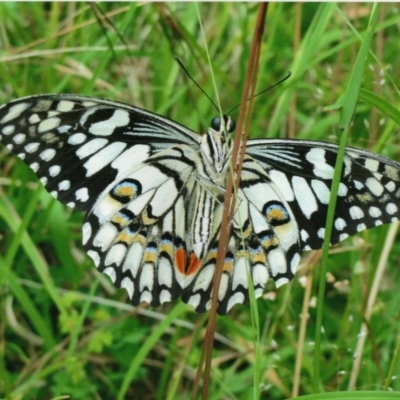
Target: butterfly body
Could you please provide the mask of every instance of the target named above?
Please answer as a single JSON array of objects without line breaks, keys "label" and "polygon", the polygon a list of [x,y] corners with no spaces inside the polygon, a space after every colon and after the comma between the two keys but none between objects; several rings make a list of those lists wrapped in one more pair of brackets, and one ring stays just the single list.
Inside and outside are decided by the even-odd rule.
[{"label": "butterfly body", "polygon": [[[0,108],[0,140],[35,172],[48,191],[64,204],[86,212],[83,227],[83,246],[99,270],[109,275],[116,286],[125,288],[134,306],[143,302],[156,306],[180,297],[200,312],[210,307],[219,238],[221,227],[226,180],[229,172],[231,142],[228,135],[233,129],[233,121],[228,117],[213,121],[207,133],[201,136],[171,120],[138,108],[111,101],[74,95],[43,95],[17,100]],[[278,286],[289,281],[294,275],[303,250],[321,248],[324,239],[326,215],[337,152],[337,145],[322,142],[270,139],[248,141],[237,196],[236,208],[230,228],[230,233],[218,296],[218,313],[225,314],[234,304],[246,302],[248,295],[248,275],[252,279],[257,297],[261,296],[267,280],[272,277]],[[350,147],[346,152],[334,220],[332,245],[364,229],[397,220],[400,215],[398,207],[400,195],[400,164],[378,155]]]}]

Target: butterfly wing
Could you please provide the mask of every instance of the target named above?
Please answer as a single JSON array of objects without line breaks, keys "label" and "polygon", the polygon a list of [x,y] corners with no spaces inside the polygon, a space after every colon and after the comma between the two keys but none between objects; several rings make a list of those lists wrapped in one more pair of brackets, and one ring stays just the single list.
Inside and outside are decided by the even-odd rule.
[{"label": "butterfly wing", "polygon": [[0,140],[26,163],[37,175],[50,193],[64,204],[86,211],[90,210],[99,195],[109,184],[125,174],[126,168],[144,161],[160,150],[179,144],[185,144],[197,149],[199,145],[198,135],[178,124],[168,119],[135,107],[116,102],[75,95],[41,95],[23,98],[0,107]]},{"label": "butterfly wing", "polygon": [[[338,145],[322,142],[295,140],[264,139],[264,140],[250,140],[245,151],[257,160],[280,190],[293,211],[300,229],[301,246],[305,250],[322,248],[325,231],[325,226],[331,186],[338,149]],[[331,244],[335,244],[342,240],[363,230],[379,225],[396,221],[400,218],[400,212],[395,200],[400,197],[400,164],[382,156],[363,150],[347,147],[345,155],[343,169],[338,194],[331,240]]]},{"label": "butterfly wing", "polygon": [[188,258],[186,241],[187,219],[186,210],[190,192],[193,188],[195,181],[192,175],[196,165],[196,153],[185,144],[160,151],[126,173],[123,177],[106,188],[86,217],[83,227],[83,241],[85,250],[94,261],[98,269],[110,276],[115,285],[126,289],[133,305],[137,305],[143,302],[156,306],[180,297],[184,283]]},{"label": "butterfly wing", "polygon": [[99,270],[108,274],[117,286],[126,289],[134,305],[145,301],[155,306],[179,297],[184,283],[184,274],[188,259],[186,241],[186,210],[190,188],[193,182],[190,178],[198,158],[200,136],[172,121],[141,109],[112,101],[73,95],[44,95],[30,97],[14,101],[0,108],[0,140],[35,172],[50,193],[63,203],[87,212],[83,227],[84,248],[94,261]]}]

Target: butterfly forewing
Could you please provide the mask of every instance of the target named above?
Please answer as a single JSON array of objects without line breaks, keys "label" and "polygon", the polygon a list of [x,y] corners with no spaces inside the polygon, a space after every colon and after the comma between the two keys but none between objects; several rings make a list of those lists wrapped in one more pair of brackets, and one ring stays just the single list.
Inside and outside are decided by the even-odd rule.
[{"label": "butterfly forewing", "polygon": [[[294,140],[271,140],[251,140],[246,150],[263,166],[272,180],[276,183],[295,214],[299,226],[302,246],[303,250],[322,248],[324,237],[327,212],[338,147],[333,144],[321,142]],[[400,216],[399,204],[400,192],[400,164],[380,155],[350,147],[346,151],[337,200],[331,243],[335,244],[342,240],[363,230],[387,223],[397,221]]]},{"label": "butterfly forewing", "polygon": [[176,144],[186,144],[198,148],[198,137],[186,128],[167,119],[146,111],[115,102],[87,97],[72,95],[30,96],[8,104],[0,109],[0,139],[6,146],[21,158],[31,167],[51,194],[67,205],[89,211],[101,192],[111,183],[115,181],[129,169],[145,160],[156,152]]},{"label": "butterfly forewing", "polygon": [[[252,279],[257,297],[261,296],[267,280],[272,277],[278,286],[289,281],[295,274],[302,250],[322,248],[326,218],[337,151],[337,145],[322,142],[270,139],[248,141],[233,220],[228,227],[221,227],[226,180],[229,169],[230,144],[226,139],[223,123],[230,127],[228,116],[221,120],[220,130],[214,123],[206,135],[201,136],[168,119],[141,109],[116,102],[74,95],[44,95],[19,99],[0,108],[0,140],[35,172],[50,193],[67,205],[86,211],[83,227],[83,245],[99,270],[109,275],[115,285],[126,290],[134,306],[144,302],[157,306],[180,297],[200,312],[210,308],[220,232],[223,228],[229,237],[218,296],[218,312],[223,315],[235,304],[248,301],[248,276]],[[357,232],[399,219],[400,177],[400,164],[369,152],[348,147],[345,157],[332,234],[332,245]]]}]

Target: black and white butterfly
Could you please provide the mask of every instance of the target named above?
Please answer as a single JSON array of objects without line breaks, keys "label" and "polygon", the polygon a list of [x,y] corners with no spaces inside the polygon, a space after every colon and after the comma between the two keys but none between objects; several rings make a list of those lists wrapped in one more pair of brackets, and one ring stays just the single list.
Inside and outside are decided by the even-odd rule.
[{"label": "black and white butterfly", "polygon": [[[224,196],[231,149],[230,139],[224,134],[233,131],[234,123],[229,117],[215,118],[206,134],[199,135],[177,123],[153,113],[121,103],[76,95],[42,95],[20,99],[0,107],[0,140],[35,172],[48,191],[62,203],[86,212],[83,228],[83,246],[99,270],[107,274],[116,286],[126,289],[134,306],[144,302],[156,306],[180,298],[201,313],[210,307]],[[337,151],[337,145],[323,142],[273,139],[249,140],[247,145],[237,202],[218,295],[218,312],[223,315],[235,304],[248,300],[248,271],[253,281],[256,297],[261,296],[267,280],[272,277],[278,286],[288,282],[295,274],[303,250],[322,248],[327,210]],[[336,243],[360,231],[399,219],[400,177],[400,164],[370,152],[348,147],[345,156],[334,221],[331,243]]]}]

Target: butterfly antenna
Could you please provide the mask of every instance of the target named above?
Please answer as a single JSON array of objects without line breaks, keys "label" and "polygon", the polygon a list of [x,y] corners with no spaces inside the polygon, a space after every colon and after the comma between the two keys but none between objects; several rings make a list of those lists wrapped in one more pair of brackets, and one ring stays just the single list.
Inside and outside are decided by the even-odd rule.
[{"label": "butterfly antenna", "polygon": [[[269,90],[270,90],[277,86],[286,80],[289,79],[292,74],[291,71],[288,71],[288,74],[282,79],[270,87],[265,89],[260,92],[256,94],[255,94],[253,98],[257,97],[262,94]],[[241,105],[240,103],[231,109],[227,115],[228,115],[240,106]],[[248,102],[251,99],[247,99]]]},{"label": "butterfly antenna", "polygon": [[180,57],[174,56],[175,59],[186,74],[190,79],[201,91],[209,100],[214,106],[218,112],[219,113],[221,112],[217,105],[205,91],[195,80],[190,74],[179,58]]}]

